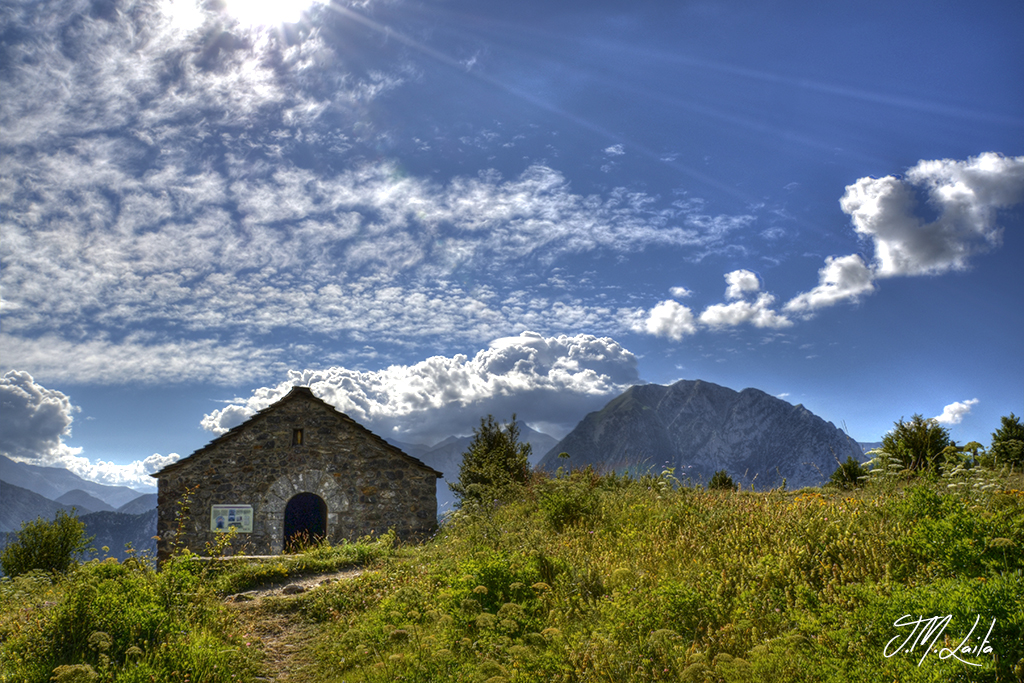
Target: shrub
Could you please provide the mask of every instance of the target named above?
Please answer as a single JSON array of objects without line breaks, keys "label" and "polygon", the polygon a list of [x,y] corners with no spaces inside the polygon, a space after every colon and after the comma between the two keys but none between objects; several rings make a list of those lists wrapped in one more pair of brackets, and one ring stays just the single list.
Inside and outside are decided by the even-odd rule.
[{"label": "shrub", "polygon": [[575,472],[568,478],[562,478],[547,481],[539,498],[538,504],[548,527],[555,531],[562,531],[565,527],[595,516],[599,509],[599,502],[589,480],[593,471],[589,469]]},{"label": "shrub", "polygon": [[84,536],[84,524],[74,515],[62,510],[57,512],[54,520],[50,522],[40,518],[31,522],[24,522],[16,537],[0,554],[0,565],[7,576],[14,577],[36,569],[54,573],[65,573],[76,564],[78,556],[84,551],[93,538]]},{"label": "shrub", "polygon": [[736,487],[732,479],[725,470],[719,470],[714,473],[709,484],[709,489],[730,490],[734,490]]},{"label": "shrub", "polygon": [[830,483],[838,488],[845,490],[849,490],[862,485],[864,481],[862,478],[868,476],[868,471],[856,460],[852,456],[848,456],[846,462],[841,464],[833,473],[830,479]]},{"label": "shrub", "polygon": [[936,419],[926,418],[919,414],[914,414],[909,422],[905,422],[902,418],[894,424],[894,428],[883,437],[881,450],[888,455],[897,457],[905,470],[918,471],[930,468],[941,468],[940,456],[946,448],[952,444],[948,430],[940,426]]}]

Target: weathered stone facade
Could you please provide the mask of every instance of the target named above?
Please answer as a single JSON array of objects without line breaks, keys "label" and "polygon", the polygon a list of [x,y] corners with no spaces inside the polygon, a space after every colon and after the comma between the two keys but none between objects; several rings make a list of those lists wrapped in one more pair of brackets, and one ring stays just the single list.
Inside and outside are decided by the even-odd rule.
[{"label": "weathered stone facade", "polygon": [[395,528],[400,538],[419,537],[436,530],[436,480],[442,474],[402,452],[320,399],[306,387],[294,387],[285,397],[190,455],[153,475],[158,481],[158,557],[161,562],[169,556],[179,525],[175,518],[187,490],[194,490],[188,510],[182,521],[181,545],[201,555],[220,533],[211,530],[212,506],[252,506],[252,533],[238,533],[234,551],[249,554],[278,554],[286,547],[286,533],[306,532],[315,536],[324,536],[333,543]]}]

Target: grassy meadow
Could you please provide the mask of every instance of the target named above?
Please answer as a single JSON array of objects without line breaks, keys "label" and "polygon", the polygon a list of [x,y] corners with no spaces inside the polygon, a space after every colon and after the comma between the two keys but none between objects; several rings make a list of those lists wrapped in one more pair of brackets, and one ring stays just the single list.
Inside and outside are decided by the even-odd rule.
[{"label": "grassy meadow", "polygon": [[[37,573],[0,581],[0,681],[251,681],[268,672],[245,626],[221,601],[222,596],[271,581],[360,563],[368,568],[362,575],[291,597],[263,598],[259,608],[267,617],[283,615],[315,634],[306,644],[308,665],[290,681],[454,681],[500,683],[535,681],[1024,681],[1024,477],[976,468],[951,475],[886,476],[854,490],[822,489],[754,491],[708,490],[677,481],[671,473],[635,478],[584,471],[553,477],[534,475],[517,501],[456,512],[429,543],[395,547],[390,536],[258,564],[204,564],[185,553],[158,572],[144,561],[86,562],[60,579]],[[928,632],[900,623],[948,615],[952,618]]]}]

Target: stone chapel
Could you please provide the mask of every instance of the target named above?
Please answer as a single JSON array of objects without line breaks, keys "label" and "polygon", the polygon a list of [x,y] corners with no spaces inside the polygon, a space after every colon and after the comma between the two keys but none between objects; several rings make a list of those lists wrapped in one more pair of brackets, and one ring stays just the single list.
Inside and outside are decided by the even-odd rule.
[{"label": "stone chapel", "polygon": [[[309,388],[296,386],[284,397],[185,458],[152,475],[158,480],[158,561],[168,560],[175,542],[199,554],[222,533],[236,528],[235,552],[250,554],[278,554],[305,540],[326,539],[333,543],[395,529],[400,538],[424,537],[436,530],[436,481],[442,474],[398,449],[314,395]],[[175,520],[188,489],[193,493],[182,520]]]}]

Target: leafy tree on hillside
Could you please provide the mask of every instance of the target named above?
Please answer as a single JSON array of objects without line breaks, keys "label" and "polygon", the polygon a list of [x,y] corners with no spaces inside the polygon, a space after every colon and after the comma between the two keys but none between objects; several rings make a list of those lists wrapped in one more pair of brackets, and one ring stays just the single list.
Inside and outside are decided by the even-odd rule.
[{"label": "leafy tree on hillside", "polygon": [[894,428],[884,436],[880,450],[886,454],[898,458],[905,470],[917,471],[932,467],[939,468],[942,464],[941,455],[947,446],[953,445],[948,430],[940,426],[936,420],[924,418],[921,414],[915,414],[908,423],[901,419],[894,424]]},{"label": "leafy tree on hillside", "polygon": [[7,576],[14,577],[38,569],[54,573],[65,573],[74,565],[78,557],[86,548],[93,538],[84,536],[85,525],[74,515],[60,509],[52,522],[40,518],[30,522],[24,522],[14,538],[0,554],[0,567]]},{"label": "leafy tree on hillside", "polygon": [[464,506],[467,502],[486,503],[496,500],[507,500],[518,494],[525,484],[529,475],[529,457],[531,449],[530,443],[520,443],[516,415],[512,414],[512,421],[503,426],[490,415],[481,419],[480,427],[474,430],[474,439],[463,456],[458,481],[448,485],[459,500],[459,507]]},{"label": "leafy tree on hillside", "polygon": [[1024,465],[1024,425],[1019,418],[1012,413],[1001,418],[1001,426],[992,435],[990,453],[998,464]]}]

